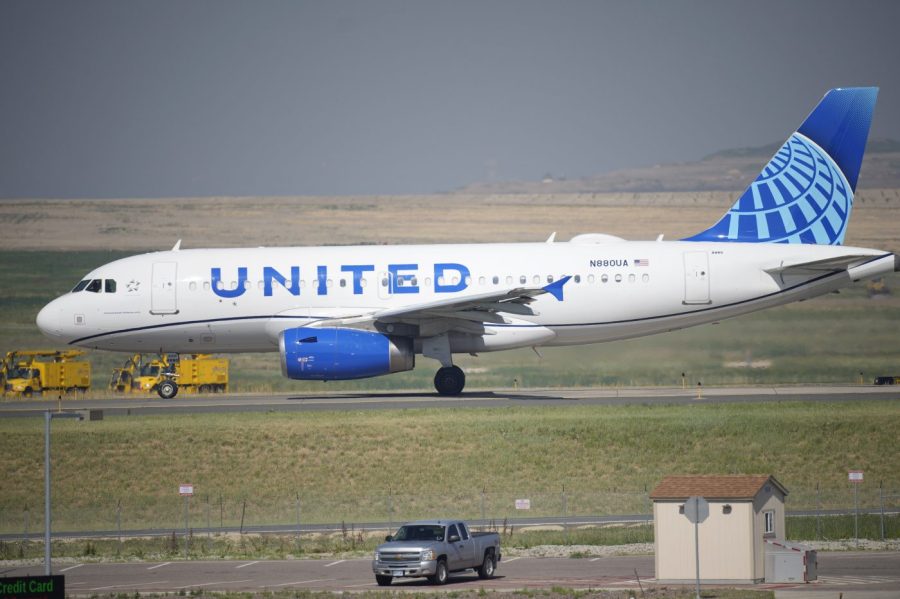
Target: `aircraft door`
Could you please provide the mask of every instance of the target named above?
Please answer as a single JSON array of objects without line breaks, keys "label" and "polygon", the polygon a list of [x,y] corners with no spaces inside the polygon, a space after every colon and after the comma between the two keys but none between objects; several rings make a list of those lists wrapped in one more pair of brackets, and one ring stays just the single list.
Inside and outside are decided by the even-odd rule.
[{"label": "aircraft door", "polygon": [[153,264],[152,271],[151,296],[151,314],[174,314],[178,313],[176,297],[177,281],[177,262],[161,262]]},{"label": "aircraft door", "polygon": [[707,252],[684,252],[685,292],[683,304],[710,304],[710,284],[708,254]]}]

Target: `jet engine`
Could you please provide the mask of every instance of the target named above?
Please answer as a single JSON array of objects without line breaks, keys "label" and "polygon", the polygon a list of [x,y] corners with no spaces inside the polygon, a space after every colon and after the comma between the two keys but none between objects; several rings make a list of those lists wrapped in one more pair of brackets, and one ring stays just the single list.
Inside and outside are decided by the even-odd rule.
[{"label": "jet engine", "polygon": [[409,370],[415,366],[415,355],[411,338],[388,336],[380,333],[355,329],[299,327],[282,331],[279,338],[282,370],[285,377],[297,380],[341,380],[365,378]]}]

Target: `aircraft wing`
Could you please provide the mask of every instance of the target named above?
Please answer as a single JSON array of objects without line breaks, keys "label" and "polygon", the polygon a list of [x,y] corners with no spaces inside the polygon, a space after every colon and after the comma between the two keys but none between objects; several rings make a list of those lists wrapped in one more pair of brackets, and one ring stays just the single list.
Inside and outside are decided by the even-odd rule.
[{"label": "aircraft wing", "polygon": [[453,331],[475,334],[491,334],[484,329],[484,323],[505,323],[509,321],[502,314],[520,315],[538,315],[530,306],[538,296],[549,293],[559,301],[563,300],[563,287],[571,277],[567,276],[544,287],[518,287],[477,294],[450,297],[434,301],[417,303],[360,314],[320,320],[306,325],[318,327],[343,326],[366,328],[373,327],[378,323],[385,325],[396,324],[406,324],[421,327],[420,337]]}]

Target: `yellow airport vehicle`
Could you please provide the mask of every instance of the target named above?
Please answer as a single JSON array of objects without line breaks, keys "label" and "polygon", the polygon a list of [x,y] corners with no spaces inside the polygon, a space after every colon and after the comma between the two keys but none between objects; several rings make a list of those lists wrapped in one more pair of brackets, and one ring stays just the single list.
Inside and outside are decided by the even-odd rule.
[{"label": "yellow airport vehicle", "polygon": [[91,385],[91,362],[74,360],[86,352],[79,350],[29,350],[8,352],[0,366],[0,375],[2,379],[4,395],[13,396],[30,397],[51,391],[56,391],[70,393],[87,391]]},{"label": "yellow airport vehicle", "polygon": [[157,392],[162,398],[171,398],[181,389],[188,393],[226,392],[229,380],[229,360],[221,358],[213,358],[205,354],[198,354],[182,357],[177,354],[159,355],[149,355],[135,354],[125,362],[121,368],[115,368],[108,387],[115,392],[138,393]]}]

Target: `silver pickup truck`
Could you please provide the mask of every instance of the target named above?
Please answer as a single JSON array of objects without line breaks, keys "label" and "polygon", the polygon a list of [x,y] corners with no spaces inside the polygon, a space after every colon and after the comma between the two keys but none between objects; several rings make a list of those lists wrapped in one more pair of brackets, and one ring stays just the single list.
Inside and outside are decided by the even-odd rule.
[{"label": "silver pickup truck", "polygon": [[472,532],[464,522],[451,520],[414,521],[401,526],[394,535],[386,537],[386,542],[377,547],[372,566],[378,586],[388,586],[394,578],[427,577],[432,584],[445,584],[450,573],[474,568],[481,578],[491,578],[501,557],[499,534],[489,532]]}]

